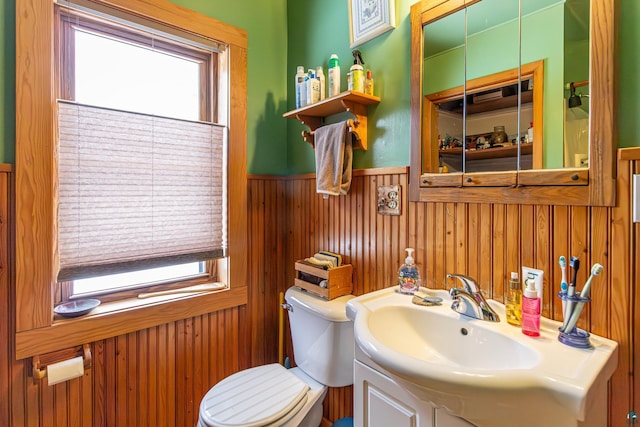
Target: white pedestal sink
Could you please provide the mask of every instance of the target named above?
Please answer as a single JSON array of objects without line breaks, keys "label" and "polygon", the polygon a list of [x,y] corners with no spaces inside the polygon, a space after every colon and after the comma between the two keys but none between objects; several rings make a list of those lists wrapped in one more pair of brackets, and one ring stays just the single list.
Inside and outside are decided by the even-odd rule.
[{"label": "white pedestal sink", "polygon": [[[503,304],[493,301],[488,301],[500,315],[502,322],[491,322],[468,318],[451,310],[451,299],[446,291],[427,291],[444,299],[441,306],[421,306],[410,303],[413,297],[397,293],[393,287],[354,298],[347,304],[347,314],[354,322],[354,332],[357,346],[355,359],[384,376],[418,402],[467,421],[475,426],[606,426],[607,383],[617,365],[617,342],[591,335],[592,349],[576,349],[557,341],[559,323],[543,318],[541,324],[541,336],[535,339],[524,335],[519,328],[509,325],[505,320]],[[368,408],[358,408],[358,402],[363,403],[362,396],[356,396],[355,421],[364,419],[359,412]],[[363,390],[356,377],[356,392]],[[455,424],[435,423],[440,426]],[[364,425],[376,425],[360,421]]]}]

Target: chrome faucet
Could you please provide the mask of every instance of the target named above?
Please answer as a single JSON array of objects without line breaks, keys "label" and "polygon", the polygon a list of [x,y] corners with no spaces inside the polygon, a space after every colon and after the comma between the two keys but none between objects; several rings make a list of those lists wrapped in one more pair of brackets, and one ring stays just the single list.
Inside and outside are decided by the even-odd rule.
[{"label": "chrome faucet", "polygon": [[450,294],[453,300],[451,309],[463,315],[477,319],[498,322],[500,321],[498,314],[493,310],[483,296],[475,280],[467,276],[459,274],[447,274],[446,278],[454,278],[459,280],[462,284],[464,289],[454,287],[450,289]]}]

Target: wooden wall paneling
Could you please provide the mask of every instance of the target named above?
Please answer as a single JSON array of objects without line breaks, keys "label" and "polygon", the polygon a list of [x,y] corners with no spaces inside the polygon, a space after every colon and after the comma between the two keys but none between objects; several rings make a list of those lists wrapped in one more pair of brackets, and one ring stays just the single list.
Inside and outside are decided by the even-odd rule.
[{"label": "wooden wall paneling", "polygon": [[[438,226],[442,229],[444,234],[443,237],[444,249],[443,253],[444,257],[444,274],[451,273],[456,273],[457,269],[457,259],[456,230],[456,203],[444,203],[442,207],[443,208],[442,215],[442,221]],[[444,281],[445,276],[442,276],[440,280]]]},{"label": "wooden wall paneling", "polygon": [[39,415],[39,425],[46,425],[57,426],[54,418],[55,414],[54,397],[54,387],[45,387],[36,385],[34,387],[39,395],[35,405],[33,402],[28,402],[28,408],[27,410],[29,414]]},{"label": "wooden wall paneling", "polygon": [[611,410],[609,418],[611,426],[625,425],[626,415],[631,408],[632,382],[633,374],[631,360],[632,355],[631,336],[631,290],[630,261],[632,248],[630,222],[630,182],[632,166],[627,162],[619,162],[618,166],[617,189],[617,206],[612,208],[611,229],[611,245],[610,256],[612,261],[611,276],[611,298],[615,309],[611,311],[611,331],[610,338],[618,342],[619,346],[618,368],[614,373],[610,382],[611,392],[609,400]]},{"label": "wooden wall paneling", "polygon": [[[378,182],[406,184],[407,174],[369,171],[362,175],[355,174],[349,196],[327,200],[316,194],[314,178],[250,179],[249,232],[251,239],[249,264],[250,306],[220,311],[92,343],[93,367],[83,377],[57,386],[34,385],[30,376],[30,360],[13,361],[12,340],[2,335],[14,333],[0,327],[0,337],[10,344],[5,354],[0,351],[0,390],[7,391],[10,403],[0,402],[0,424],[10,416],[12,426],[57,427],[78,425],[111,426],[131,425],[188,426],[195,424],[200,399],[210,386],[248,364],[275,360],[277,321],[277,293],[291,285],[294,260],[320,248],[343,251],[355,268],[353,293],[360,294],[395,284],[395,273],[406,246],[415,247],[426,286],[443,288],[446,272],[461,272],[482,277],[482,288],[500,300],[508,275],[522,264],[545,269],[547,291],[544,296],[557,300],[560,272],[557,262],[559,255],[571,256],[583,244],[581,286],[594,262],[605,265],[605,273],[594,282],[587,326],[595,334],[609,336],[620,343],[619,367],[610,384],[610,426],[624,425],[627,410],[638,407],[640,380],[637,375],[640,340],[635,337],[640,316],[632,316],[640,298],[634,287],[639,277],[634,264],[640,262],[637,225],[630,225],[630,174],[640,168],[637,161],[622,161],[618,185],[619,203],[616,208],[587,208],[453,203],[407,203],[404,190],[402,216],[384,218],[376,213],[376,189]],[[352,414],[353,387],[331,388],[326,398],[324,416],[330,422]],[[0,320],[10,325],[13,314],[4,287],[0,287]],[[549,315],[561,319],[560,301],[552,301]],[[286,354],[293,355],[287,325],[285,342]],[[253,192],[259,188],[262,195],[254,198]],[[9,312],[1,310],[9,304]]]},{"label": "wooden wall paneling", "polygon": [[606,336],[610,335],[609,321],[611,313],[611,288],[610,281],[612,264],[609,254],[609,247],[610,243],[609,234],[609,226],[610,222],[607,208],[599,207],[594,207],[591,211],[591,222],[590,226],[591,234],[591,243],[590,241],[592,263],[599,263],[604,267],[604,271],[598,276],[594,280],[591,290],[591,302],[584,307],[588,310],[589,318],[589,330],[598,335]]},{"label": "wooden wall paneling", "polygon": [[534,216],[535,250],[533,267],[541,270],[545,272],[543,278],[543,311],[547,317],[551,316],[553,311],[552,307],[555,302],[555,297],[552,292],[553,288],[553,268],[551,260],[550,241],[550,227],[551,220],[549,212],[549,206],[541,205],[534,205]]},{"label": "wooden wall paneling", "polygon": [[521,245],[519,227],[519,207],[516,205],[506,205],[505,232],[505,251],[506,265],[508,274],[513,271],[517,272],[519,276],[521,285],[524,281],[521,271]]},{"label": "wooden wall paneling", "polygon": [[[467,248],[469,235],[468,226],[468,205],[466,204],[456,203],[452,209],[455,221],[455,233],[456,237],[455,244],[455,263],[453,266],[453,273],[464,272],[468,271],[468,260],[465,248]],[[439,287],[445,287],[445,278],[444,276],[437,279],[439,282]]]},{"label": "wooden wall paneling", "polygon": [[[279,304],[279,294],[286,290],[286,278],[279,276],[280,266],[285,260],[285,240],[281,238],[282,229],[285,218],[281,213],[285,211],[280,206],[284,196],[284,188],[281,182],[275,180],[267,182],[269,192],[265,191],[265,211],[273,220],[269,226],[263,225],[267,232],[265,238],[264,262],[265,266],[265,288],[264,311],[267,319],[266,323],[275,326],[266,330],[265,335],[266,344],[262,352],[263,358],[262,364],[278,361],[276,352],[275,356],[272,351],[273,347],[277,347],[278,340]],[[273,254],[269,258],[267,254]]]},{"label": "wooden wall paneling", "polygon": [[[265,191],[264,187],[269,185],[269,181],[258,181],[252,180],[249,184],[248,197],[250,201],[248,218],[249,222],[248,238],[252,256],[251,262],[247,264],[249,269],[249,276],[251,280],[249,296],[249,304],[252,309],[248,313],[250,323],[258,325],[265,315],[264,309],[265,291],[265,278],[263,272],[266,266],[265,244],[269,230],[264,224],[266,206]],[[251,354],[251,364],[258,365],[264,363],[264,334],[257,328],[250,328]]]},{"label": "wooden wall paneling", "polygon": [[[520,217],[520,225],[519,223],[520,233],[519,241],[520,247],[520,266],[535,267],[534,262],[535,247],[534,228],[534,218],[533,211],[534,207],[530,205],[519,205]],[[523,282],[527,279],[524,276]]]},{"label": "wooden wall paneling", "polygon": [[381,289],[389,286],[390,282],[385,274],[386,270],[384,259],[385,259],[385,249],[387,245],[387,238],[384,227],[385,219],[383,215],[377,214],[377,210],[370,207],[376,203],[375,199],[373,195],[377,193],[378,182],[375,176],[367,178],[371,181],[369,200],[365,206],[365,210],[369,211],[371,216],[372,224],[371,234],[375,236],[375,247],[374,252],[371,257],[371,268],[375,270],[374,281],[371,285],[376,289]]},{"label": "wooden wall paneling", "polygon": [[[141,363],[146,363],[148,366],[148,395],[147,399],[149,408],[148,413],[148,426],[155,426],[159,425],[157,408],[162,407],[159,398],[159,391],[160,387],[159,382],[162,374],[160,360],[160,355],[158,352],[158,342],[159,328],[153,328],[148,331],[147,338],[148,347],[147,360],[138,362]],[[204,360],[210,360],[207,356]]]},{"label": "wooden wall paneling", "polygon": [[5,347],[8,347],[8,351],[4,351],[0,350],[0,396],[4,396],[0,401],[0,425],[9,425],[11,414],[11,381],[11,368],[13,360],[10,350],[12,341],[11,336],[12,332],[11,323],[12,314],[10,284],[11,284],[10,271],[11,272],[9,250],[10,252],[9,240],[9,214],[8,216],[9,203],[2,203],[9,200],[9,179],[10,175],[7,173],[0,173],[0,342],[6,343]]},{"label": "wooden wall paneling", "polygon": [[489,280],[492,285],[492,298],[499,301],[504,302],[504,297],[508,289],[508,282],[510,279],[510,272],[506,271],[505,234],[506,223],[505,222],[505,205],[494,205],[492,208],[492,256],[491,261],[492,267],[492,273]]},{"label": "wooden wall paneling", "polygon": [[[480,209],[480,205],[475,203],[468,206],[468,233],[466,251],[467,264],[468,268],[466,274],[471,277],[477,279],[479,275],[481,259],[482,255],[480,251],[481,232],[482,222]],[[456,280],[451,280],[446,287],[447,288],[454,286],[459,286]],[[436,233],[435,238],[438,240],[443,239],[437,229],[438,227],[436,223]],[[436,203],[437,213],[442,207],[442,203]],[[441,277],[445,277],[447,271],[441,271]],[[481,288],[486,285],[479,282]]]},{"label": "wooden wall paneling", "polygon": [[[630,249],[631,255],[630,275],[629,278],[633,304],[630,311],[633,315],[630,324],[630,335],[633,345],[630,350],[632,363],[631,367],[633,374],[631,409],[640,414],[640,338],[637,337],[640,332],[640,315],[637,314],[640,309],[640,290],[638,287],[640,283],[640,223],[633,223],[631,226],[631,245]],[[640,162],[637,158],[633,163],[633,174],[640,174]]]},{"label": "wooden wall paneling", "polygon": [[346,252],[353,267],[353,272],[352,281],[354,294],[363,293],[362,278],[362,272],[364,264],[362,259],[363,231],[362,233],[363,217],[362,212],[364,211],[363,198],[363,179],[352,180],[351,191],[353,196],[349,198],[350,203],[348,210],[351,215],[350,224],[350,229],[346,231],[350,237],[346,248]]},{"label": "wooden wall paneling", "polygon": [[494,256],[493,253],[493,218],[491,205],[483,203],[479,206],[480,210],[480,219],[479,228],[480,236],[478,250],[479,250],[478,257],[478,273],[475,278],[478,282],[482,290],[487,297],[492,297],[493,293],[492,285],[493,271],[494,266],[493,261]]},{"label": "wooden wall paneling", "polygon": [[[551,234],[552,244],[550,248],[552,251],[553,271],[558,273],[551,275],[551,285],[554,291],[552,298],[559,299],[556,295],[560,292],[562,276],[559,261],[560,256],[564,256],[567,264],[566,271],[568,284],[569,280],[570,274],[569,264],[570,256],[568,239],[569,237],[569,207],[565,206],[555,206],[551,208],[553,217]],[[563,319],[562,302],[554,303],[552,316],[556,319]]]},{"label": "wooden wall paneling", "polygon": [[209,330],[209,360],[208,364],[209,368],[209,385],[211,386],[219,381],[223,378],[222,374],[224,361],[220,358],[214,356],[219,348],[223,345],[222,340],[224,334],[219,321],[220,313],[217,312],[209,314],[208,318]]},{"label": "wooden wall paneling", "polygon": [[[81,394],[76,403],[81,411],[80,423],[78,425],[82,427],[87,426],[91,426],[94,414],[95,408],[93,396],[94,396],[93,379],[94,372],[93,367],[85,372],[81,381]],[[92,361],[93,359],[95,345],[92,345]]]}]

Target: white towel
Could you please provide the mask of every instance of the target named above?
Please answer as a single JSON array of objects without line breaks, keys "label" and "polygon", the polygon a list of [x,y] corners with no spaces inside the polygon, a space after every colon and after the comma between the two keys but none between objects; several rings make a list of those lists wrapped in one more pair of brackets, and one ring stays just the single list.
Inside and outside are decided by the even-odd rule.
[{"label": "white towel", "polygon": [[358,138],[356,132],[350,132],[347,121],[323,126],[315,130],[316,179],[317,193],[332,195],[346,195],[351,185],[353,149],[352,144],[354,138]]}]

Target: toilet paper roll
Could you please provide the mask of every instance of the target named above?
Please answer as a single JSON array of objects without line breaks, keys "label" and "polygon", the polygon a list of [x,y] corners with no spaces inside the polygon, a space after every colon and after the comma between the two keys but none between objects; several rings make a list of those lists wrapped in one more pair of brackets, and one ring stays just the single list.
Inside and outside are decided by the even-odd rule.
[{"label": "toilet paper roll", "polygon": [[47,370],[48,385],[54,385],[74,378],[81,377],[84,373],[84,361],[82,355],[77,357],[60,362],[48,365]]}]

